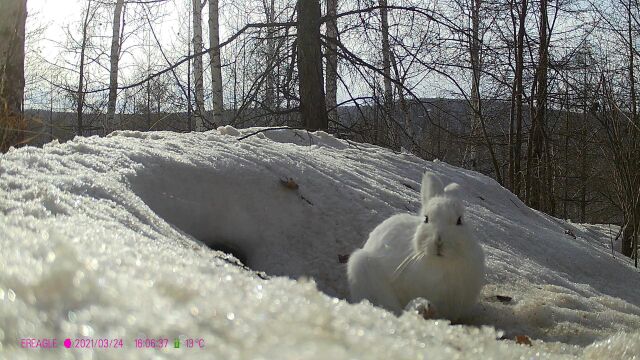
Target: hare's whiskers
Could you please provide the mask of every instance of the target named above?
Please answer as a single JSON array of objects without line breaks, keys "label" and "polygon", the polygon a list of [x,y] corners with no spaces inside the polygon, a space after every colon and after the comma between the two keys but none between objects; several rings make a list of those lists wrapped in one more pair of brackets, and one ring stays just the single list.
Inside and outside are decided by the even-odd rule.
[{"label": "hare's whiskers", "polygon": [[424,251],[420,251],[418,252],[412,253],[407,256],[398,266],[395,270],[392,276],[393,279],[396,279],[406,268],[409,265],[417,260],[421,259],[425,255]]}]

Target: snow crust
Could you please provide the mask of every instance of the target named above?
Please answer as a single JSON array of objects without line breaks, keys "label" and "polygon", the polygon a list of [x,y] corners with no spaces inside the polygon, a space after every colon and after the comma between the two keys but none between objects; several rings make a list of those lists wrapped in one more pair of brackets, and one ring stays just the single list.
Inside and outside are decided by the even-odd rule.
[{"label": "snow crust", "polygon": [[[608,227],[573,224],[533,210],[490,178],[440,162],[428,162],[408,154],[399,154],[371,145],[342,141],[326,133],[289,130],[267,131],[239,141],[240,136],[255,132],[260,128],[238,130],[228,126],[215,131],[189,134],[119,131],[105,138],[77,138],[65,144],[49,143],[42,149],[26,147],[0,156],[0,358],[192,358],[196,359],[405,358],[453,359],[458,358],[543,358],[634,359],[640,355],[640,274],[621,255],[611,256]],[[459,324],[424,319],[410,312],[398,317],[367,303],[348,304],[345,265],[337,260],[362,245],[373,228],[392,214],[419,210],[419,179],[427,169],[461,185],[467,218],[487,257],[487,282],[473,314]],[[19,338],[84,338],[123,338],[125,349],[57,350],[21,349]],[[176,338],[205,338],[205,349],[135,349],[134,338]],[[227,254],[209,249],[202,243],[231,245],[247,256],[247,269]],[[515,344],[517,334],[532,338],[532,346]]]}]

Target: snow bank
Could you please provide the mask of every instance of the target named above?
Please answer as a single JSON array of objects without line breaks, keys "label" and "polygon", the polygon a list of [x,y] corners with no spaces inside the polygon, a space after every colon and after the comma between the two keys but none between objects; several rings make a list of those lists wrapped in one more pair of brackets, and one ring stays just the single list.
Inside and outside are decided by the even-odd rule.
[{"label": "snow bank", "polygon": [[[224,128],[206,133],[116,132],[106,138],[78,138],[65,144],[50,143],[42,149],[26,148],[12,151],[0,157],[0,353],[10,358],[147,358],[151,356],[202,358],[443,358],[631,358],[640,353],[640,275],[622,257],[613,258],[602,231],[558,220],[530,209],[490,178],[438,162],[427,162],[407,154],[398,154],[370,145],[345,142],[326,134],[287,130],[264,132],[238,142],[238,136],[261,130]],[[419,178],[426,169],[463,185],[468,220],[487,254],[488,276],[481,302],[463,325],[451,325],[445,321],[428,321],[408,313],[399,318],[368,304],[348,304],[344,264],[337,259],[359,247],[377,224],[394,213],[418,211]],[[124,339],[124,349],[22,349],[21,338],[82,338]],[[134,348],[135,338],[168,338],[170,348],[141,350]],[[205,339],[205,349],[172,348],[175,337]],[[248,269],[226,254],[202,246],[231,247],[246,258]],[[520,345],[511,339],[518,335],[529,335],[534,346]]]}]

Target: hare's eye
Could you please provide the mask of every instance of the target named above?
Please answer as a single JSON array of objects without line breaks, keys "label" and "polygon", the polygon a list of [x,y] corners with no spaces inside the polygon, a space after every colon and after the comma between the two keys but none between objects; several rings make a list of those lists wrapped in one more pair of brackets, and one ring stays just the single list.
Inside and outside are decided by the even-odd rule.
[{"label": "hare's eye", "polygon": [[428,223],[429,221],[429,217],[427,216],[425,216],[425,220],[424,223]]},{"label": "hare's eye", "polygon": [[462,225],[462,219],[460,216],[457,221],[456,225]]}]

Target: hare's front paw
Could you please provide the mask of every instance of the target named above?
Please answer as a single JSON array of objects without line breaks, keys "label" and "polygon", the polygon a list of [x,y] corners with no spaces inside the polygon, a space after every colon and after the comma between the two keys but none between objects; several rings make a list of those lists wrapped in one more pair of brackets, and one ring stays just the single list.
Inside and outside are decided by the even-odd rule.
[{"label": "hare's front paw", "polygon": [[426,299],[420,297],[412,300],[405,306],[405,311],[414,312],[421,316],[425,319],[434,319],[436,316],[436,312],[434,306]]}]

